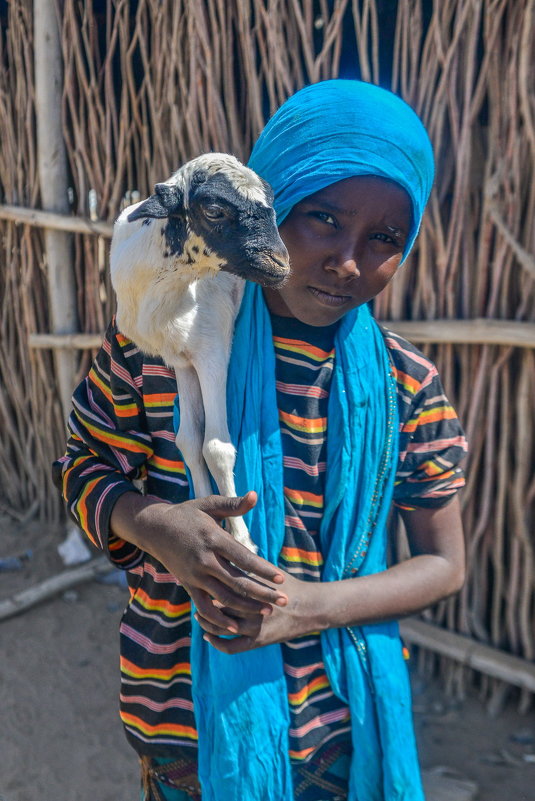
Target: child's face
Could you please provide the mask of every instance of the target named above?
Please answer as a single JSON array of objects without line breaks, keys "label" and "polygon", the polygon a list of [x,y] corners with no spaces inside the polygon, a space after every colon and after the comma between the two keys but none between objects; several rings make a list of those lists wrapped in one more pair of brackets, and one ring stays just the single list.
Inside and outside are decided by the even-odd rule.
[{"label": "child's face", "polygon": [[407,193],[396,183],[373,176],[358,176],[342,180],[308,197],[296,205],[280,227],[280,234],[289,252],[292,272],[288,282],[280,290],[264,289],[266,301],[273,314],[294,317],[309,325],[324,326],[336,322],[350,310],[372,299],[385,287],[394,275],[402,257],[404,246],[411,228],[411,202]]}]

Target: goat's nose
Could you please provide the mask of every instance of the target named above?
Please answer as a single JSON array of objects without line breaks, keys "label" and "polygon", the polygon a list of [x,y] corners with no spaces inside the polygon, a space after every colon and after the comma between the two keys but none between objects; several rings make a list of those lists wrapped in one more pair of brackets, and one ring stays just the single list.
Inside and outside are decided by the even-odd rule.
[{"label": "goat's nose", "polygon": [[286,248],[273,252],[272,256],[271,256],[274,263],[283,270],[290,270],[289,255]]}]

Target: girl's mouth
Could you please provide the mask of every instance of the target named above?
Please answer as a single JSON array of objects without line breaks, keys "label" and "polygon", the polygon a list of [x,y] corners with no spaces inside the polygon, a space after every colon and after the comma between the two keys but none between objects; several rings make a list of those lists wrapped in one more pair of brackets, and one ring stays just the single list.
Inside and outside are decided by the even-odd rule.
[{"label": "girl's mouth", "polygon": [[333,294],[319,289],[315,287],[309,286],[308,289],[314,297],[326,306],[337,307],[341,306],[351,300],[351,296]]}]

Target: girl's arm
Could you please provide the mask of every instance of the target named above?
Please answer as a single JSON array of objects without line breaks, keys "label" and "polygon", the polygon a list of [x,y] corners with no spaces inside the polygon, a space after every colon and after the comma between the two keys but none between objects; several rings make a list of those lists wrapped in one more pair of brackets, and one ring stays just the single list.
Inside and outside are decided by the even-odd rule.
[{"label": "girl's arm", "polygon": [[[101,549],[119,568],[130,569],[142,562],[148,552],[161,562],[195,596],[194,601],[221,625],[225,624],[225,616],[205,600],[211,595],[224,604],[231,604],[244,612],[261,614],[275,603],[286,603],[286,596],[277,589],[275,583],[285,581],[282,571],[239,545],[219,525],[225,517],[242,513],[256,503],[255,493],[249,493],[242,499],[214,497],[172,504],[166,499],[146,496],[137,491],[133,482],[144,477],[154,459],[156,443],[147,424],[147,412],[141,390],[151,365],[144,370],[144,357],[133,344],[126,340],[112,323],[88,375],[75,390],[66,454],[53,465],[54,481],[63,494],[69,512],[97,548]],[[155,391],[171,394],[176,388],[172,381],[161,377],[156,366]],[[261,584],[243,571],[274,582],[272,587]]]},{"label": "girl's arm", "polygon": [[457,592],[464,582],[464,541],[459,502],[457,497],[444,507],[432,509],[423,508],[402,512],[411,548],[412,557],[375,575],[358,577],[334,582],[304,582],[287,574],[284,587],[289,599],[285,608],[273,608],[273,615],[261,621],[258,616],[238,617],[230,610],[224,610],[226,614],[235,618],[237,631],[243,636],[230,640],[223,640],[218,637],[223,633],[200,616],[199,621],[207,633],[210,642],[220,650],[231,653],[275,642],[282,642],[323,629],[345,627],[396,619],[413,614]]},{"label": "girl's arm", "polygon": [[[220,525],[226,517],[245,514],[256,502],[256,493],[250,492],[240,498],[210,496],[176,504],[166,503],[154,497],[132,492],[120,497],[111,511],[110,527],[115,536],[152,555],[182,584],[201,613],[215,625],[236,634],[234,619],[226,617],[219,607],[229,605],[242,614],[265,616],[272,613],[272,604],[286,605],[288,596],[276,586],[284,581],[284,572],[239,544]],[[254,577],[266,580],[264,585]],[[216,598],[217,606],[211,600]]]},{"label": "girl's arm", "polygon": [[[459,591],[463,584],[465,563],[464,540],[459,501],[456,496],[448,505],[436,509],[422,508],[401,512],[407,532],[412,557],[378,574],[334,583],[334,592],[332,608],[328,599],[323,598],[322,613],[327,627],[353,625],[396,619],[416,613]],[[355,587],[346,587],[352,580]]]}]

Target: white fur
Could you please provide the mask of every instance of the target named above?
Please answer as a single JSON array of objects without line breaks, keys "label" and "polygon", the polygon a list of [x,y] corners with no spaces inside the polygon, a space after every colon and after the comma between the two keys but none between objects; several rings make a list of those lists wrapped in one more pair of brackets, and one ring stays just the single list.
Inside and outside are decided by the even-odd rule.
[{"label": "white fur", "polygon": [[[220,271],[223,264],[215,253],[207,251],[203,239],[190,232],[182,252],[176,256],[164,257],[165,237],[161,235],[167,219],[153,219],[145,226],[142,220],[128,221],[128,216],[141,204],[135,204],[122,212],[115,224],[110,256],[112,281],[117,297],[117,322],[121,331],[147,353],[159,356],[175,370],[180,401],[181,420],[176,442],[191,473],[196,498],[212,494],[209,472],[213,476],[220,493],[226,496],[236,496],[233,473],[236,454],[228,432],[224,391],[235,319],[243,296],[244,280],[230,273]],[[235,189],[248,199],[265,206],[269,206],[264,186],[257,176],[232,157],[224,154],[209,154],[189,162],[165,183],[178,184],[185,192],[186,208],[188,187],[195,168],[211,171],[223,170]],[[228,517],[227,528],[237,541],[256,552],[242,517]],[[191,262],[195,243],[199,255]]]},{"label": "white fur", "polygon": [[202,169],[211,174],[223,171],[232,182],[234,186],[245,198],[265,206],[269,206],[264,188],[257,175],[251,170],[245,167],[233,155],[218,153],[209,153],[200,156],[187,163],[176,172],[167,182],[171,184],[177,182],[187,189],[193,173],[198,169]]}]

